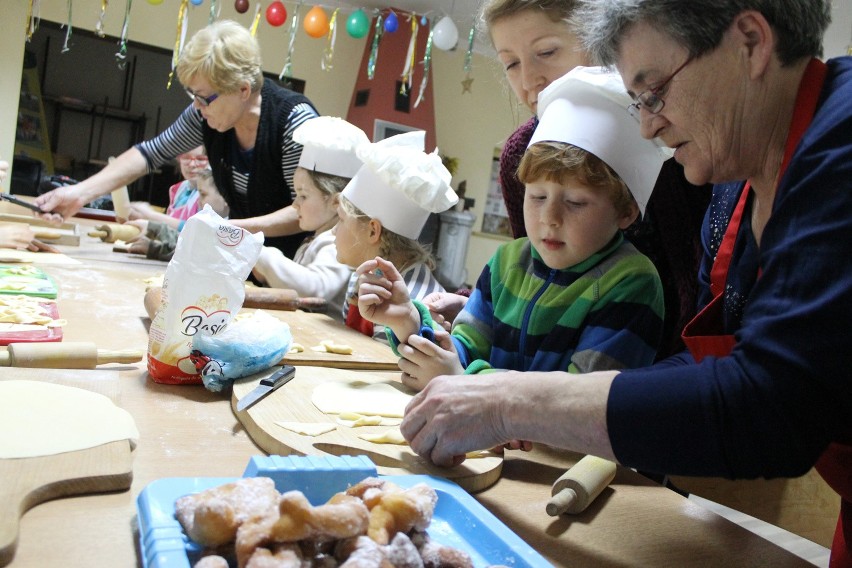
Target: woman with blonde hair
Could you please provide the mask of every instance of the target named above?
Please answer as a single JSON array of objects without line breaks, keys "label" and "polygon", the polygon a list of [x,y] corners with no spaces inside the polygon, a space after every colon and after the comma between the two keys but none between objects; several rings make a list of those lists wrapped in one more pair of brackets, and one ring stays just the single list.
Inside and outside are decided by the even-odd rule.
[{"label": "woman with blonde hair", "polygon": [[183,49],[175,71],[192,103],[169,128],[155,138],[135,145],[97,174],[75,185],[58,188],[39,197],[36,203],[49,213],[45,217],[55,220],[72,215],[91,200],[130,183],[180,155],[188,152],[200,145],[205,147],[216,185],[229,204],[233,224],[253,232],[264,231],[267,246],[276,246],[291,258],[305,236],[299,233],[297,213],[291,208],[293,176],[302,148],[292,140],[292,131],[305,121],[319,115],[306,97],[264,80],[259,45],[246,28],[232,21],[223,20],[210,25],[197,32]]}]

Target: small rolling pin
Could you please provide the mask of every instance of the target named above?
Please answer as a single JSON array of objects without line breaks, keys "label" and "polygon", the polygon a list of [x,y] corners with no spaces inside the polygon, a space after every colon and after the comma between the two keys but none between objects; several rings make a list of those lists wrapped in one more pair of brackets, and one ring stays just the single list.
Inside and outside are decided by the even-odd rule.
[{"label": "small rolling pin", "polygon": [[69,342],[55,343],[47,342],[45,343],[10,343],[6,351],[0,351],[0,366],[35,368],[86,369],[93,369],[102,364],[111,363],[131,364],[141,361],[145,353],[138,350],[127,350],[117,351],[98,349],[94,343],[88,342]]},{"label": "small rolling pin", "polygon": [[[293,289],[266,288],[247,286],[245,290],[244,308],[265,309],[287,311],[301,310],[311,312],[325,310],[328,303],[326,299],[314,297],[300,297]],[[162,287],[152,287],[145,293],[144,305],[149,317],[153,320],[162,303]]]},{"label": "small rolling pin", "polygon": [[94,230],[87,232],[88,236],[100,238],[103,242],[112,243],[118,240],[123,241],[127,241],[134,238],[140,233],[140,229],[134,225],[130,225],[114,223],[109,223],[100,226],[96,226]]},{"label": "small rolling pin", "polygon": [[580,460],[556,481],[552,487],[552,496],[546,506],[547,515],[556,516],[565,513],[576,514],[585,510],[591,503],[611,482],[614,478],[616,473],[616,463],[594,456],[588,455]]}]

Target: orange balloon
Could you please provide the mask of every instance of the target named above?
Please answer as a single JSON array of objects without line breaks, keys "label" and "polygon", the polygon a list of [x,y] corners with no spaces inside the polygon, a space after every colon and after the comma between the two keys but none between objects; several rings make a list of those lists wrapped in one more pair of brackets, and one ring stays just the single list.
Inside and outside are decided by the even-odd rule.
[{"label": "orange balloon", "polygon": [[310,37],[317,38],[323,37],[329,30],[329,20],[324,10],[318,5],[316,5],[306,14],[303,25],[305,31]]}]

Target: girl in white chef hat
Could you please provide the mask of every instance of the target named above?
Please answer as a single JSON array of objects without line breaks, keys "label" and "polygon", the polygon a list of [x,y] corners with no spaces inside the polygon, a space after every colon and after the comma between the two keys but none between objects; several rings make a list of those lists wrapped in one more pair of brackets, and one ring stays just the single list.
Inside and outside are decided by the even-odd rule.
[{"label": "girl in white chef hat", "polygon": [[[379,256],[399,270],[412,298],[421,299],[431,293],[445,291],[432,272],[434,261],[429,250],[417,240],[430,214],[444,212],[459,201],[449,184],[452,176],[443,165],[436,149],[431,155],[424,152],[425,132],[415,131],[395,136],[359,148],[357,152],[364,164],[342,193],[338,209],[339,221],[336,229],[337,259],[353,268]],[[348,326],[380,339],[385,337],[383,328],[361,318],[357,303],[357,277],[350,280],[343,312]]]},{"label": "girl in white chef hat", "polygon": [[329,300],[329,315],[340,319],[347,284],[352,271],[350,267],[338,261],[333,230],[338,220],[337,209],[340,192],[361,167],[362,161],[356,154],[357,147],[369,144],[369,139],[361,129],[340,118],[323,116],[306,121],[293,132],[293,140],[303,146],[293,183],[296,196],[293,205],[299,216],[300,230],[313,232],[298,249],[292,260],[283,255],[282,250],[272,247],[264,247],[252,273],[259,282],[270,287],[294,289],[300,296],[322,297]]}]

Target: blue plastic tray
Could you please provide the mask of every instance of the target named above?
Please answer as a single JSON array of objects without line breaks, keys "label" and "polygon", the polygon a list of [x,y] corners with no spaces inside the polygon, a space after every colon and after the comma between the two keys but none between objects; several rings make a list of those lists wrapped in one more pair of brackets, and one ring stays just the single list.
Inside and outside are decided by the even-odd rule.
[{"label": "blue plastic tray", "polygon": [[[432,486],[438,494],[438,501],[428,533],[435,541],[467,551],[478,568],[498,563],[507,566],[530,567],[552,566],[546,560],[456,484],[441,478],[425,475],[380,476],[405,488],[422,482]],[[144,568],[189,568],[199,557],[200,547],[188,539],[174,516],[174,502],[181,496],[231,482],[238,478],[165,478],[150,483],[136,499],[142,560]],[[266,476],[273,478],[279,491],[298,489],[315,505],[323,503],[332,495],[367,477],[376,475],[375,467],[367,457],[333,456],[255,456],[250,462],[243,477]]]}]

